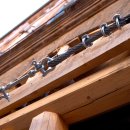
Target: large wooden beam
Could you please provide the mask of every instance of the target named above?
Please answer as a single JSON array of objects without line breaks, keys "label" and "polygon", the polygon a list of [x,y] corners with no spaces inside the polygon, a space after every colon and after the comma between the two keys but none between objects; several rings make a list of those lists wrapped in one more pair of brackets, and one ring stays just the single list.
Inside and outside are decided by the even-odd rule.
[{"label": "large wooden beam", "polygon": [[124,105],[130,104],[130,84],[128,85],[123,87],[122,89],[116,90],[112,93],[107,94],[103,97],[98,99],[95,99],[95,101],[87,105],[81,107],[70,112],[66,113],[62,115],[64,120],[69,124],[75,123],[82,120],[91,118],[102,113],[107,112],[111,110],[116,109]]},{"label": "large wooden beam", "polygon": [[[49,44],[49,45],[45,47],[40,51],[38,53],[34,54],[30,57],[27,59],[23,61],[19,64],[13,68],[11,67],[12,69],[7,71],[7,72],[0,76],[0,85],[3,85],[15,79],[21,75],[27,70],[30,68],[32,60],[35,59],[38,61],[46,56],[51,52],[55,50],[57,48],[63,45],[67,42],[80,35],[85,32],[86,32],[90,29],[99,25],[104,22],[111,20],[115,12],[116,13],[117,13],[119,9],[123,7],[124,7],[124,2],[126,7],[128,6],[129,7],[127,0],[121,0],[118,2],[116,2],[116,4],[109,7],[114,11],[112,11],[109,13],[108,13],[110,9],[108,8],[96,15],[88,21],[86,21],[78,26],[77,26],[73,29],[61,37],[57,39],[53,42]],[[7,67],[8,69],[14,64],[10,62],[10,64],[6,62]],[[104,14],[108,17],[101,17],[99,20],[98,18]],[[123,15],[125,13],[122,9],[120,13]],[[0,69],[2,69],[2,67],[5,67],[5,64],[1,66]],[[7,59],[10,60],[10,58],[10,54]],[[102,8],[102,4],[100,3],[99,4]],[[115,6],[120,8],[117,8],[115,10]],[[1,59],[1,64],[3,64],[2,61]],[[96,18],[96,22],[94,22],[95,20]],[[31,43],[30,41],[29,45]],[[11,60],[14,61],[14,60],[15,59]],[[17,71],[18,69],[19,71],[19,72]],[[14,52],[16,51],[11,51]],[[13,53],[12,56],[14,55]],[[97,8],[99,8],[98,6]],[[93,10],[92,12],[94,12]],[[127,11],[126,13],[128,13]],[[40,39],[39,37],[38,39]],[[23,43],[22,44],[23,46]],[[2,70],[1,71],[2,73]]]},{"label": "large wooden beam", "polygon": [[[31,63],[33,59],[36,59],[38,61],[45,57],[50,53],[66,43],[70,41],[76,37],[94,28],[107,21],[110,21],[115,13],[120,13],[120,14],[124,16],[125,14],[130,12],[129,8],[130,4],[130,2],[127,1],[129,0],[120,0],[115,3],[101,12],[98,13],[87,21],[84,22],[70,31],[65,34],[51,43],[47,46],[42,49],[38,52],[29,57],[28,59],[24,60],[20,63],[0,76],[0,85],[4,85],[13,80],[14,80],[20,76],[31,67]],[[5,65],[2,65],[0,68],[1,70],[3,66],[4,68],[5,66]],[[8,67],[6,68],[9,68],[9,63],[12,63],[10,62],[7,63]],[[124,8],[124,10],[121,10],[120,9]],[[1,64],[3,64],[2,61],[1,59]],[[10,58],[10,57],[11,56],[7,57]],[[103,17],[106,16],[108,17]],[[100,20],[99,18],[100,16]],[[37,34],[36,35],[37,37]],[[14,59],[13,60],[14,62]],[[17,71],[18,70],[20,71]]]},{"label": "large wooden beam", "polygon": [[[17,129],[21,130],[29,127],[29,125],[31,122],[32,118],[44,111],[51,111],[57,113],[58,113],[63,116],[64,119],[69,123],[73,123],[76,121],[93,116],[94,115],[104,112],[105,110],[109,110],[119,106],[130,102],[130,96],[129,92],[130,88],[130,77],[129,79],[130,71],[130,56],[122,61],[106,68],[88,77],[84,78],[84,79],[61,90],[28,106],[5,117],[1,119],[0,120],[0,128],[6,130],[17,130]],[[77,114],[76,111],[78,112],[78,109],[82,109],[83,108],[86,114],[83,115],[84,112],[81,113],[81,116],[74,116]],[[85,111],[86,106],[90,110],[90,114],[88,115],[87,116],[87,111]],[[100,109],[94,106],[98,105]],[[95,112],[95,107],[98,110],[96,111]],[[75,117],[75,121],[74,119],[73,117]]]},{"label": "large wooden beam", "polygon": [[53,41],[55,40],[78,25],[92,16],[115,1],[118,1],[116,0],[110,0],[112,1],[104,0],[81,0],[83,1],[78,1],[75,7],[67,11],[67,12],[64,16],[60,18],[55,22],[48,26],[46,26],[46,24],[42,26],[31,34],[25,38],[18,44],[14,48],[10,49],[4,54],[0,57],[0,74],[4,73],[5,72],[33,54],[37,52],[42,48],[49,44]]},{"label": "large wooden beam", "polygon": [[35,98],[46,92],[55,88],[67,81],[80,75],[100,64],[104,62],[126,50],[129,50],[130,46],[129,41],[130,43],[130,25],[124,27],[122,31],[118,31],[113,34],[110,38],[102,38],[95,42],[93,46],[69,58],[56,67],[55,70],[54,70],[44,77],[40,76],[34,77],[33,81],[27,83],[16,89],[11,92],[10,91],[11,100],[9,103],[4,99],[0,100],[0,105],[1,103],[0,110],[0,115],[1,115],[17,107],[22,104]]},{"label": "large wooden beam", "polygon": [[43,113],[33,118],[31,125],[29,130],[68,130],[68,127],[64,121],[60,118],[58,114],[51,112],[43,112]]},{"label": "large wooden beam", "polygon": [[[107,21],[110,21],[115,13],[119,13],[124,16],[125,14],[130,12],[129,8],[130,4],[130,2],[127,0],[119,0],[119,1],[115,3],[101,12],[97,14],[91,18],[87,21],[84,22],[70,31],[64,35],[57,39],[53,42],[39,51],[39,52],[34,54],[30,57],[11,69],[7,71],[7,72],[0,76],[0,85],[4,85],[9,82],[16,79],[16,78],[20,76],[31,67],[31,63],[33,59],[36,59],[38,61],[45,57],[50,53],[59,47],[63,45],[67,42],[68,42],[78,36],[94,28]],[[8,67],[6,68],[9,68],[9,63],[12,63],[10,62],[7,63]],[[123,10],[119,10],[123,8],[125,9]],[[1,69],[3,68],[1,67],[0,67]],[[108,17],[103,17],[106,16]],[[99,18],[100,16],[100,20]],[[20,71],[17,71],[18,70]]]}]

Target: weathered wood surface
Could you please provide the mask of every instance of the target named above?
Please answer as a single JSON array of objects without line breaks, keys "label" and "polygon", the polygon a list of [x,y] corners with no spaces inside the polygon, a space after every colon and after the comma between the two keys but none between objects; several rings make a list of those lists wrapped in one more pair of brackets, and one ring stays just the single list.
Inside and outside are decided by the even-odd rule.
[{"label": "weathered wood surface", "polygon": [[[24,22],[23,25],[22,25],[11,33],[10,35],[6,37],[2,40],[0,40],[0,44],[2,44],[2,46],[0,46],[0,52],[2,53],[6,53],[8,50],[17,45],[16,43],[18,43],[21,41],[19,40],[24,38],[32,32],[28,32],[28,28],[29,29],[32,27],[36,29],[40,26],[44,24],[49,20],[56,15],[56,14],[60,9],[67,1],[63,0],[59,2],[57,1],[59,0],[52,0],[54,1],[50,1],[47,5],[46,3],[46,6],[33,16],[29,19]],[[47,9],[51,9],[52,7],[53,9],[47,12],[46,11]],[[52,6],[56,5],[55,6],[55,7]],[[41,16],[43,17],[40,17]]]},{"label": "weathered wood surface", "polygon": [[[90,30],[94,27],[96,27],[103,23],[107,21],[110,21],[115,13],[120,13],[121,15],[125,15],[130,12],[129,5],[130,7],[130,2],[127,1],[129,0],[119,0],[119,1],[107,8],[101,12],[97,14],[93,17],[78,26],[70,31],[53,42],[47,46],[42,49],[38,52],[27,59],[22,61],[22,62],[11,69],[2,75],[0,77],[0,85],[4,85],[9,82],[16,79],[18,77],[30,68],[32,60],[35,59],[38,61],[45,57],[50,53],[59,47],[63,45],[67,42],[68,42],[78,36]],[[119,10],[122,8],[123,8],[126,7],[124,10]],[[8,65],[10,65],[6,67],[8,67],[11,65],[7,64]],[[106,16],[108,17],[104,17],[104,15]],[[99,18],[100,16],[100,20]],[[20,71],[17,71],[18,70]]]},{"label": "weathered wood surface", "polygon": [[84,21],[89,18],[102,9],[114,2],[115,0],[108,1],[108,0],[85,0],[80,0],[75,6],[75,7],[70,10],[68,10],[65,16],[61,18],[60,18],[55,22],[49,26],[48,27],[44,26],[43,26],[38,29],[32,34],[30,35],[26,38],[21,41],[17,46],[10,50],[6,53],[0,57],[0,62],[1,60],[0,67],[0,74],[2,74],[11,68],[15,66],[19,63],[23,61],[25,59],[38,51],[42,48],[49,44],[53,41],[55,40],[65,33],[69,31],[75,27],[80,24]]},{"label": "weathered wood surface", "polygon": [[58,113],[64,118],[66,122],[70,123],[74,123],[76,121],[82,120],[82,119],[91,117],[95,115],[103,112],[107,110],[113,109],[120,106],[130,102],[130,77],[129,79],[130,71],[130,57],[128,57],[123,60],[110,66],[103,69],[98,72],[95,73],[90,76],[83,79],[51,95],[32,104],[3,118],[1,119],[0,120],[0,129],[9,130],[15,130],[19,129],[20,130],[29,128],[32,118],[44,111],[50,111]]},{"label": "weathered wood surface", "polygon": [[33,81],[27,83],[16,89],[11,92],[10,91],[11,100],[9,103],[4,99],[0,100],[0,105],[1,103],[0,110],[0,115],[2,115],[24,103],[33,99],[43,94],[43,93],[53,89],[57,87],[67,81],[72,79],[101,64],[115,56],[126,50],[129,50],[130,46],[130,25],[123,27],[122,31],[118,31],[114,33],[111,37],[107,38],[102,38],[95,42],[93,46],[69,58],[56,67],[54,70],[44,77],[40,76],[34,77]]},{"label": "weathered wood surface", "polygon": [[51,112],[46,112],[48,111],[44,112],[41,114],[33,118],[31,125],[29,129],[30,130],[68,130],[68,126],[66,124],[61,118],[58,114]]},{"label": "weathered wood surface", "polygon": [[82,107],[67,113],[63,115],[63,119],[68,123],[70,124],[75,123],[82,120],[91,118],[99,114],[110,111],[110,110],[118,108],[124,105],[130,104],[130,84],[128,85],[123,87],[122,89],[116,90],[112,93],[106,94],[104,97],[97,99],[93,102],[88,105],[82,106]]}]

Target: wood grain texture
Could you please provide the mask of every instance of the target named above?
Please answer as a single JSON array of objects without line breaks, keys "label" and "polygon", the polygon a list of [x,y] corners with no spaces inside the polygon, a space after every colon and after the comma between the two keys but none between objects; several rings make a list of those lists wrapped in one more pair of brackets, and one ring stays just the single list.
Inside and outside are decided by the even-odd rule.
[{"label": "wood grain texture", "polygon": [[[115,13],[120,13],[121,15],[125,15],[130,12],[129,5],[130,7],[130,2],[127,0],[119,0],[119,1],[115,3],[101,12],[97,14],[91,18],[87,21],[86,21],[73,29],[62,36],[56,40],[54,41],[50,44],[28,58],[24,60],[20,63],[11,69],[7,71],[7,72],[0,76],[0,85],[4,85],[13,80],[14,80],[21,75],[31,67],[31,63],[33,59],[36,59],[38,61],[45,57],[50,53],[66,43],[70,41],[76,37],[90,30],[94,27],[96,27],[103,23],[107,21],[110,21]],[[125,7],[125,9],[121,10],[121,9]],[[104,17],[105,14],[108,17]],[[99,18],[100,16],[100,20]],[[9,67],[8,65],[7,67]],[[18,70],[20,71],[17,71]]]},{"label": "wood grain texture", "polygon": [[48,111],[44,112],[41,114],[33,118],[31,125],[29,129],[30,130],[68,130],[68,127],[59,116],[58,114],[51,112],[46,112]]},{"label": "wood grain texture", "polygon": [[6,53],[1,56],[0,59],[1,63],[0,64],[0,74],[2,74],[11,68],[15,66],[19,63],[33,54],[37,52],[42,48],[49,44],[53,41],[55,40],[81,23],[92,16],[96,13],[100,11],[102,9],[114,2],[115,0],[108,1],[108,0],[85,0],[80,0],[75,6],[75,7],[67,11],[66,15],[61,18],[60,18],[52,24],[46,27],[44,25],[38,29],[32,34],[31,34],[25,38],[15,47],[10,50]]},{"label": "wood grain texture", "polygon": [[[28,27],[28,29],[32,27],[35,28],[39,28],[37,27],[46,23],[46,22],[56,15],[56,14],[60,9],[60,8],[67,2],[63,0],[58,3],[60,4],[56,4],[58,5],[55,4],[59,2],[56,0],[52,0],[54,1],[50,1],[47,5],[46,3],[46,7],[45,7],[31,18],[29,20],[25,21],[25,23],[21,26],[12,32],[12,34],[11,34],[1,41],[0,39],[0,44],[2,44],[2,46],[0,46],[0,51],[1,53],[5,53],[13,47],[17,45],[17,43],[19,43],[21,38],[21,40],[23,39],[28,35],[30,34],[27,29]],[[36,19],[39,15],[39,19],[41,18],[40,15],[45,18],[42,18],[42,22],[41,23],[41,19],[39,23],[37,20]],[[47,9],[51,9],[49,8],[54,8],[48,12],[46,12]],[[53,5],[57,5],[55,6],[57,7],[53,7]],[[34,20],[33,22],[32,20],[33,18]],[[32,21],[32,23],[30,22]],[[37,21],[37,24],[36,22]],[[34,24],[35,23],[35,26]]]},{"label": "wood grain texture", "polygon": [[91,118],[95,116],[111,110],[116,109],[125,105],[130,104],[130,84],[126,86],[125,86],[121,89],[115,91],[115,92],[107,94],[103,97],[95,100],[95,101],[87,105],[85,105],[80,108],[74,110],[63,115],[63,119],[68,123],[70,124],[75,123],[82,120]]},{"label": "wood grain texture", "polygon": [[95,42],[93,46],[73,56],[72,56],[57,66],[54,70],[44,77],[40,76],[34,77],[33,81],[27,83],[16,89],[11,92],[10,91],[11,100],[9,103],[4,99],[0,100],[0,105],[1,103],[0,110],[0,115],[2,115],[19,106],[41,95],[46,92],[51,90],[66,82],[67,81],[72,79],[78,76],[95,67],[101,64],[124,51],[129,50],[130,46],[129,41],[130,43],[130,25],[124,27],[122,31],[118,31],[114,33],[111,37],[106,38],[102,38]]},{"label": "wood grain texture", "polygon": [[[130,102],[130,77],[129,79],[130,71],[130,57],[128,57],[123,60],[104,69],[100,71],[95,73],[92,75],[81,80],[76,83],[69,86],[51,95],[32,104],[3,118],[1,119],[0,120],[0,129],[9,130],[15,130],[19,129],[20,130],[29,128],[32,118],[41,113],[44,111],[51,111],[60,114],[64,118],[66,122],[70,123],[74,123],[76,121],[86,118],[90,117],[103,112],[107,110],[113,109],[118,106],[123,105]],[[87,113],[87,109],[89,110],[89,114]],[[82,110],[83,109],[82,113],[80,110]],[[98,107],[95,106],[97,105]]]}]

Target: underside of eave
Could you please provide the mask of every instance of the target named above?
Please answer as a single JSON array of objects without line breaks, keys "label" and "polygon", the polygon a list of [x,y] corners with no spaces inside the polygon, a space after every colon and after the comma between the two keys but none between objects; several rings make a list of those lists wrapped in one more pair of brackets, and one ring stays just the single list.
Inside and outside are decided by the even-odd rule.
[{"label": "underside of eave", "polygon": [[[32,119],[43,112],[46,111],[55,113],[61,117],[66,124],[70,125],[79,121],[91,118],[108,111],[112,110],[130,103],[130,77],[129,79],[130,71],[130,24],[124,26],[120,29],[115,31],[108,37],[102,37],[95,41],[94,41],[92,46],[79,52],[75,53],[59,64],[44,77],[40,71],[37,74],[29,78],[8,90],[10,97],[10,102],[7,102],[5,98],[0,99],[0,130],[25,130],[29,129]],[[34,59],[39,62],[40,62],[48,56],[52,57],[56,57],[61,50],[70,48],[81,43],[81,36],[87,33],[91,35],[96,33],[99,29],[99,26],[106,22],[112,23],[112,18],[116,13],[120,13],[122,17],[123,17],[130,13],[130,0],[114,0],[110,1],[106,0],[95,0],[97,1],[89,0],[90,1],[82,0],[77,2],[74,6],[67,11],[67,13],[48,26],[42,25],[15,46],[5,53],[0,56],[1,63],[0,64],[0,87],[26,74],[32,69],[34,69],[32,62]],[[52,5],[57,1],[52,1]],[[29,21],[33,22],[33,18]],[[40,11],[44,11],[44,9]]]},{"label": "underside of eave", "polygon": [[[100,11],[111,4],[117,0],[108,1],[106,0],[99,0],[95,1],[89,0],[91,1],[81,0],[83,1],[78,1],[74,7],[68,10],[66,14],[55,21],[50,25],[48,26],[42,25],[37,29],[33,32],[23,39],[19,41],[17,45],[12,47],[3,54],[0,57],[0,62],[1,60],[0,67],[0,74],[4,73],[10,69],[11,68],[15,66],[19,63],[33,54],[37,52],[42,48],[46,46],[63,35],[64,34],[71,30],[86,20],[91,17],[96,13]],[[73,39],[74,38],[72,38],[65,42],[67,42]],[[7,64],[8,62],[8,66],[7,68]]]}]

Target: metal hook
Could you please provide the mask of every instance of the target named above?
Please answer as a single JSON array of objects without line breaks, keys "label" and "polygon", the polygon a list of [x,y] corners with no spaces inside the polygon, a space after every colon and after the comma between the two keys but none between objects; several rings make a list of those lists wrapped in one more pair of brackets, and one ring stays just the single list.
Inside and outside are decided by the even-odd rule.
[{"label": "metal hook", "polygon": [[119,30],[120,28],[121,30],[122,25],[121,27],[121,18],[120,14],[116,14],[113,18],[113,19],[115,22],[115,23]]},{"label": "metal hook", "polygon": [[86,34],[84,35],[83,35],[81,39],[82,39],[82,43],[85,48],[87,48],[93,45],[93,43],[90,43],[86,41],[91,37],[87,34]]},{"label": "metal hook", "polygon": [[110,35],[110,31],[107,23],[105,23],[100,26],[101,32],[104,37],[106,37]]}]

